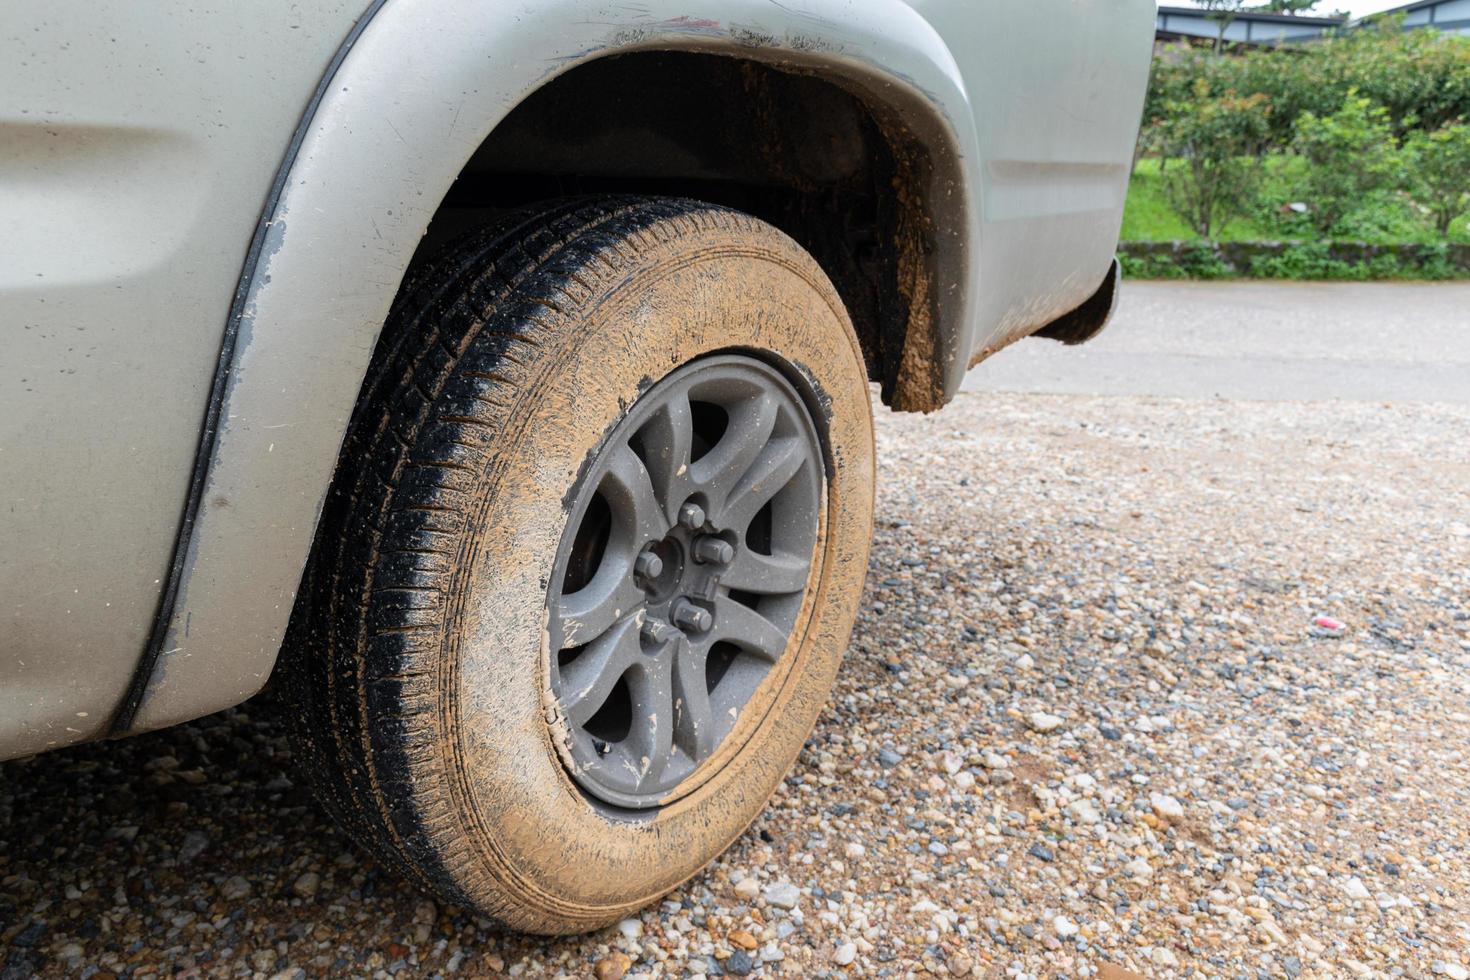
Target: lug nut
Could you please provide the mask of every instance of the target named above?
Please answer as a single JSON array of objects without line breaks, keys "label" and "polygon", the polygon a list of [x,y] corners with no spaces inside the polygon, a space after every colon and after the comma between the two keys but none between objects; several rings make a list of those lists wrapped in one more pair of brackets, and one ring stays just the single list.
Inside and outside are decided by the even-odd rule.
[{"label": "lug nut", "polygon": [[672,608],[672,618],[675,624],[684,629],[699,632],[708,631],[712,625],[712,615],[708,610],[689,601],[681,598],[675,602]]},{"label": "lug nut", "polygon": [[670,624],[657,620],[649,619],[642,624],[641,635],[644,641],[655,644],[661,644],[672,638],[677,631]]},{"label": "lug nut", "polygon": [[680,509],[678,517],[681,525],[691,530],[697,530],[705,524],[706,514],[703,508],[698,504],[691,501],[685,503]]},{"label": "lug nut", "polygon": [[636,574],[646,579],[654,579],[661,575],[663,568],[663,562],[659,555],[651,549],[643,549],[635,559],[634,570]]},{"label": "lug nut", "polygon": [[727,564],[734,558],[734,548],[730,543],[718,537],[711,535],[704,535],[694,541],[692,551],[697,562],[709,564]]}]

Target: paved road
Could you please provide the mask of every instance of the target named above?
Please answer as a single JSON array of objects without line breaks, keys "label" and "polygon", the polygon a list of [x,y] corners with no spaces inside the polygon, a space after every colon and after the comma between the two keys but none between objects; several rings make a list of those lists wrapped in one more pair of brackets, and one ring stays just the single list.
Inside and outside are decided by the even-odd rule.
[{"label": "paved road", "polygon": [[993,357],[970,373],[964,390],[1287,401],[1329,400],[1470,403],[1470,284],[1352,283],[1192,283],[1126,282],[1116,319],[1103,335],[1081,348],[1067,348],[1048,340],[1027,339]]}]

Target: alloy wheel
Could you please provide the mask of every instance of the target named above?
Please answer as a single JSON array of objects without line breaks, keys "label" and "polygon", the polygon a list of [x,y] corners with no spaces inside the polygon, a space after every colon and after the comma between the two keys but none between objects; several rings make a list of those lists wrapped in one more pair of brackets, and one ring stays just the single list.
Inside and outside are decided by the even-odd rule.
[{"label": "alloy wheel", "polygon": [[721,746],[785,653],[800,617],[818,533],[824,478],[821,443],[804,401],[786,377],[762,359],[726,353],[688,364],[646,390],[609,434],[576,484],[550,590],[551,690],[563,722],[562,754],[570,776],[589,795],[620,808],[645,809],[668,803]]}]

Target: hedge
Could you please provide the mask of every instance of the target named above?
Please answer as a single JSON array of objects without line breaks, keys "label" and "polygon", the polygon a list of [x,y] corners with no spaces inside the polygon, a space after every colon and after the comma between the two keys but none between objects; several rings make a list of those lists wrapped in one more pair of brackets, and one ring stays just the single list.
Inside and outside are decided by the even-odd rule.
[{"label": "hedge", "polygon": [[1304,243],[1271,241],[1243,242],[1170,241],[1166,242],[1123,242],[1118,249],[1124,272],[1129,278],[1212,279],[1243,277],[1274,279],[1357,281],[1396,279],[1440,280],[1470,278],[1470,244],[1383,244],[1345,241]]}]

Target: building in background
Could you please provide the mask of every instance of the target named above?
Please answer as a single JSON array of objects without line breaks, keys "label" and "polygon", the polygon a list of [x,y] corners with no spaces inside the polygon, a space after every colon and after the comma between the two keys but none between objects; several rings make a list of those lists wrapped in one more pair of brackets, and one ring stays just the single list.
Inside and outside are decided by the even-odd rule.
[{"label": "building in background", "polygon": [[[1347,17],[1325,17],[1278,14],[1260,11],[1247,10],[1237,13],[1226,28],[1223,39],[1225,43],[1264,46],[1313,40],[1328,32],[1344,27],[1349,22]],[[1179,6],[1159,6],[1156,20],[1156,40],[1165,43],[1184,41],[1213,44],[1220,34],[1218,21],[1209,18],[1206,11],[1199,8]],[[1449,2],[1470,3],[1470,0],[1445,0]]]},{"label": "building in background", "polygon": [[1367,24],[1387,16],[1404,14],[1404,30],[1431,27],[1446,33],[1470,34],[1470,0],[1417,0],[1408,4],[1360,19],[1354,26]]},{"label": "building in background", "polygon": [[[1223,41],[1231,45],[1270,46],[1314,40],[1339,29],[1351,29],[1369,25],[1386,17],[1402,14],[1404,30],[1431,27],[1446,33],[1470,34],[1470,0],[1416,0],[1401,6],[1355,20],[1334,16],[1304,16],[1272,13],[1258,10],[1244,10],[1235,14],[1225,29]],[[1205,9],[1189,6],[1161,6],[1156,15],[1156,41],[1164,44],[1182,41],[1199,44],[1213,44],[1220,35],[1218,21],[1211,19]]]}]

